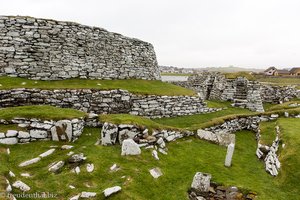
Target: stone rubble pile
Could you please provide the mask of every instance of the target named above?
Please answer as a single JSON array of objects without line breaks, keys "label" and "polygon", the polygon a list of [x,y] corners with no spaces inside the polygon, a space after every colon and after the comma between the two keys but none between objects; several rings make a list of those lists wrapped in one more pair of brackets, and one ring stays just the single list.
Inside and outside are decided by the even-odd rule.
[{"label": "stone rubble pile", "polygon": [[213,199],[224,200],[238,200],[236,199],[243,200],[254,200],[256,197],[256,193],[250,192],[246,194],[243,194],[241,190],[240,191],[237,187],[231,186],[233,187],[226,187],[216,183],[212,182],[211,181],[212,176],[210,174],[199,172],[197,172],[194,176],[191,186],[191,187],[188,191],[188,195],[190,200],[209,200]]},{"label": "stone rubble pile", "polygon": [[128,124],[122,124],[118,125],[106,122],[105,122],[103,126],[100,134],[101,140],[101,144],[105,146],[109,145],[113,145],[117,143],[123,144],[126,139],[131,139],[140,147],[153,147],[153,145],[157,146],[159,151],[167,155],[166,142],[171,142],[177,139],[182,138],[188,136],[194,135],[194,133],[190,131],[184,131],[182,132],[174,130],[154,130],[152,134],[153,135],[149,135],[147,128],[143,127],[139,127],[134,125]]},{"label": "stone rubble pile", "polygon": [[265,168],[267,172],[269,172],[272,176],[276,176],[278,175],[281,164],[276,153],[277,152],[279,148],[280,136],[280,130],[279,126],[277,126],[275,127],[276,131],[276,137],[271,146],[261,144],[259,140],[258,142],[258,146],[256,152],[257,157],[260,159],[264,160],[265,164]]}]

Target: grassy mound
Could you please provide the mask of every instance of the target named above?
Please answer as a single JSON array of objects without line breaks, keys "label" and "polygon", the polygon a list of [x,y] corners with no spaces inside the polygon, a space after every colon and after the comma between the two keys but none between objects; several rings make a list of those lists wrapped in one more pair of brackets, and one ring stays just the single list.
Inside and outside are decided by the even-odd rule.
[{"label": "grassy mound", "polygon": [[39,81],[31,80],[23,78],[15,78],[3,76],[0,79],[0,89],[25,88],[55,89],[97,89],[101,90],[122,89],[127,90],[130,92],[138,94],[168,95],[169,96],[185,95],[192,96],[197,94],[194,91],[178,86],[160,81],[140,80],[129,79],[127,80],[100,80],[78,79],[72,79],[53,81]]},{"label": "grassy mound", "polygon": [[51,106],[43,105],[36,105],[34,106],[24,106],[14,107],[4,108],[0,109],[0,119],[10,120],[16,117],[25,118],[36,118],[46,120],[53,120],[68,119],[84,117],[86,114],[83,112],[77,110],[66,108],[59,108]]},{"label": "grassy mound", "polygon": [[148,118],[126,114],[103,114],[105,115],[100,115],[99,120],[102,122],[107,122],[115,124],[130,124],[135,125],[140,127],[144,127],[148,128],[151,133],[153,129],[157,130],[168,129],[180,129],[178,128],[177,128],[161,124],[154,121]]}]

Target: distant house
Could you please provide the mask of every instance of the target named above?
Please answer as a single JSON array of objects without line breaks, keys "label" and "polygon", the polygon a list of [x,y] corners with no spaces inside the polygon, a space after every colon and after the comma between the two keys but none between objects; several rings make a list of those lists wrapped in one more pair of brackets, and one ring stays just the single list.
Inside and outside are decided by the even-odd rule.
[{"label": "distant house", "polygon": [[290,71],[290,75],[296,76],[300,76],[300,68],[292,68]]},{"label": "distant house", "polygon": [[264,71],[264,75],[271,76],[275,76],[277,71],[278,70],[274,67],[270,67]]},{"label": "distant house", "polygon": [[290,75],[290,71],[289,71],[285,69],[281,70],[275,70],[277,71],[273,74],[276,76],[289,76]]}]

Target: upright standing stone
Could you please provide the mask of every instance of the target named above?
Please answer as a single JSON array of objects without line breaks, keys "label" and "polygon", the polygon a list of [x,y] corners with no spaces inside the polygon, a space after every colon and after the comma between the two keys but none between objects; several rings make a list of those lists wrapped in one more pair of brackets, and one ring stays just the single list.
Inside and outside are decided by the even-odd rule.
[{"label": "upright standing stone", "polygon": [[232,144],[229,144],[227,148],[227,152],[225,161],[225,165],[226,167],[230,167],[231,166],[232,158],[234,152],[235,144],[231,143]]}]

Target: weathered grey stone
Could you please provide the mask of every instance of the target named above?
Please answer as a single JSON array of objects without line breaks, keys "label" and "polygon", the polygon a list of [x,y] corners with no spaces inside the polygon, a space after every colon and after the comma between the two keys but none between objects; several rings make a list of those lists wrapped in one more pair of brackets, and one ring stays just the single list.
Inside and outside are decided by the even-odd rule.
[{"label": "weathered grey stone", "polygon": [[235,144],[231,143],[232,144],[229,144],[227,148],[227,152],[225,160],[225,165],[226,167],[230,167],[232,162],[233,153],[234,153]]},{"label": "weathered grey stone", "polygon": [[19,131],[13,130],[7,130],[6,137],[13,137],[17,136],[18,132]]},{"label": "weathered grey stone", "polygon": [[18,138],[27,139],[25,138],[30,138],[30,134],[27,132],[23,131],[19,131],[18,136]]},{"label": "weathered grey stone", "polygon": [[81,195],[81,194],[82,193],[78,194],[70,198],[69,200],[79,200],[79,199]]},{"label": "weathered grey stone", "polygon": [[75,146],[69,145],[64,145],[60,148],[63,150],[68,150],[74,147]]},{"label": "weathered grey stone", "polygon": [[79,163],[84,161],[85,159],[86,161],[86,158],[83,153],[79,153],[81,154],[75,154],[71,156],[68,160],[69,163]]},{"label": "weathered grey stone", "polygon": [[120,144],[122,144],[125,139],[134,139],[134,138],[139,132],[132,131],[132,128],[131,130],[127,129],[123,129],[125,130],[120,130],[118,133],[118,139]]},{"label": "weathered grey stone", "polygon": [[82,192],[80,196],[80,198],[89,198],[96,197],[96,193],[94,192]]},{"label": "weathered grey stone", "polygon": [[47,132],[48,131],[36,129],[32,129],[31,131],[30,129],[30,133],[29,131],[31,137],[34,138],[39,139],[43,139],[47,138],[48,135]]},{"label": "weathered grey stone", "polygon": [[39,155],[39,157],[43,158],[48,156],[52,154],[55,150],[56,149],[51,149]]},{"label": "weathered grey stone", "polygon": [[152,156],[157,160],[159,160],[158,154],[156,150],[152,150]]},{"label": "weathered grey stone", "polygon": [[0,144],[4,144],[9,145],[17,144],[18,143],[18,139],[14,137],[10,138],[6,138],[0,139]]},{"label": "weathered grey stone", "polygon": [[114,164],[110,167],[110,171],[114,172],[119,170],[120,168],[121,167],[116,164]]},{"label": "weathered grey stone", "polygon": [[53,164],[53,165],[49,167],[48,171],[55,173],[57,172],[64,166],[65,162],[64,161],[60,161]]},{"label": "weathered grey stone", "polygon": [[19,167],[22,167],[27,166],[38,162],[42,159],[39,157],[35,157],[37,158],[34,158],[30,160],[25,161],[20,164],[19,163]]},{"label": "weathered grey stone", "polygon": [[55,141],[72,141],[72,133],[73,135],[72,125],[71,121],[67,120],[59,120],[61,121],[57,121],[53,127],[51,128],[51,132],[52,140]]},{"label": "weathered grey stone", "polygon": [[206,173],[198,172],[197,172],[194,177],[191,186],[192,189],[198,192],[207,192],[209,191],[211,175]]},{"label": "weathered grey stone", "polygon": [[94,171],[94,164],[87,164],[87,168],[86,166],[87,172],[89,172],[90,173]]},{"label": "weathered grey stone", "polygon": [[15,182],[11,185],[14,187],[21,190],[21,191],[26,192],[30,190],[31,189],[28,185],[23,182],[18,180],[18,181]]},{"label": "weathered grey stone", "polygon": [[112,145],[116,143],[116,141],[118,133],[118,127],[116,125],[105,122],[101,130],[101,144],[104,145]]},{"label": "weathered grey stone", "polygon": [[121,192],[121,187],[119,186],[116,186],[108,188],[103,191],[105,197],[108,197],[115,193],[119,192],[120,190]]},{"label": "weathered grey stone", "polygon": [[157,168],[154,168],[150,170],[149,171],[152,177],[156,179],[157,178],[158,178],[163,175],[163,174],[160,168],[156,167]]},{"label": "weathered grey stone", "polygon": [[1,132],[0,133],[0,139],[3,138],[5,138],[5,134]]},{"label": "weathered grey stone", "polygon": [[141,150],[137,143],[136,143],[131,139],[126,139],[125,141],[124,139],[122,146],[122,150],[121,154],[122,156],[127,155],[137,155],[141,154]]}]

